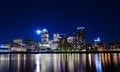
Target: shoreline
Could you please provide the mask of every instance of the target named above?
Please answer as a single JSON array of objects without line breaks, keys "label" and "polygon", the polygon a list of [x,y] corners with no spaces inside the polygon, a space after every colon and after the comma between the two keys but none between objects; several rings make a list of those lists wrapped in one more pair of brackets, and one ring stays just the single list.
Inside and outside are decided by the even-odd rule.
[{"label": "shoreline", "polygon": [[80,54],[93,54],[106,53],[120,53],[120,51],[94,51],[90,52],[92,51],[88,51],[86,52],[0,52],[0,54],[63,54],[61,53],[65,54],[63,53],[68,53],[71,54],[69,53],[73,54],[77,54],[75,53]]}]

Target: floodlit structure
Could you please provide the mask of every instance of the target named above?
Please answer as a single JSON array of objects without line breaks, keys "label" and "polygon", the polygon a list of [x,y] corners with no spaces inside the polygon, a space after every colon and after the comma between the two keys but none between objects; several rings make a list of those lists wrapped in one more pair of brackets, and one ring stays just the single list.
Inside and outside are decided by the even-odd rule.
[{"label": "floodlit structure", "polygon": [[98,47],[98,43],[100,43],[100,38],[98,36],[98,38],[94,40],[95,44],[95,47]]},{"label": "floodlit structure", "polygon": [[43,29],[41,33],[41,43],[44,44],[48,44],[49,42],[49,35],[47,29]]},{"label": "floodlit structure", "polygon": [[58,42],[59,41],[59,37],[60,37],[59,33],[53,35],[54,42]]},{"label": "floodlit structure", "polygon": [[47,29],[43,29],[41,33],[41,48],[49,48],[50,47],[49,42],[49,37],[48,30]]}]

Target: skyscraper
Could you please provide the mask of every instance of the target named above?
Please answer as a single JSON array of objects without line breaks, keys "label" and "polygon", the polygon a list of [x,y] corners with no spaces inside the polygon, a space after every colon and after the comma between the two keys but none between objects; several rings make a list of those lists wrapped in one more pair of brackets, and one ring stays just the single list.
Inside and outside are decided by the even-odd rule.
[{"label": "skyscraper", "polygon": [[49,48],[50,47],[49,42],[49,37],[48,30],[47,29],[43,29],[41,33],[41,48]]},{"label": "skyscraper", "polygon": [[44,44],[48,44],[49,42],[49,35],[47,29],[43,29],[41,35],[41,43]]},{"label": "skyscraper", "polygon": [[83,48],[85,44],[85,35],[84,31],[85,27],[79,27],[78,26],[77,31],[74,35],[74,39],[75,43],[76,43],[74,47],[81,49],[83,49]]}]

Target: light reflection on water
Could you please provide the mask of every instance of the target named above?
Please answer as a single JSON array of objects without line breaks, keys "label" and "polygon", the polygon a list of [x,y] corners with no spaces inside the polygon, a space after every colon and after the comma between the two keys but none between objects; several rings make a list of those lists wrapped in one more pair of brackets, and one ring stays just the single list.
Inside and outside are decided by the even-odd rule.
[{"label": "light reflection on water", "polygon": [[120,54],[118,53],[112,53],[114,54],[106,53],[102,53],[98,54],[0,54],[0,72],[114,72],[112,71],[116,72],[120,72]]}]

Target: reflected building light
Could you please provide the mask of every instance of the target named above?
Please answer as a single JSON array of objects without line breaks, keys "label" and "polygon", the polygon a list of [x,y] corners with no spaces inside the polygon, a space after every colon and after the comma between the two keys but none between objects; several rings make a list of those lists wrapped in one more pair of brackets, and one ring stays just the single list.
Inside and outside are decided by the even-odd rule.
[{"label": "reflected building light", "polygon": [[25,71],[26,67],[25,69],[26,65],[26,55],[25,53],[23,59],[24,57],[23,61],[24,59],[24,67],[23,67]]},{"label": "reflected building light", "polygon": [[88,55],[89,59],[88,57],[90,66],[91,68],[91,62],[92,58],[91,60],[91,54]]},{"label": "reflected building light", "polygon": [[48,68],[48,63],[47,54],[41,54],[41,72],[47,72]]},{"label": "reflected building light", "polygon": [[[1,53],[0,58],[0,72],[9,72],[8,68],[9,69],[10,68],[9,65],[9,54],[4,54],[2,55]],[[5,57],[4,58],[2,61],[1,56]]]},{"label": "reflected building light", "polygon": [[36,56],[35,54],[35,59],[36,67],[35,72],[41,72],[40,69],[40,55],[38,53]]},{"label": "reflected building light", "polygon": [[116,66],[118,63],[118,57],[116,52],[114,55],[113,53],[113,60]]},{"label": "reflected building light", "polygon": [[20,71],[20,66],[21,62],[19,61],[21,61],[21,57],[20,56],[22,55],[18,54],[18,58],[17,65],[17,71]]},{"label": "reflected building light", "polygon": [[101,54],[99,54],[99,56],[103,66],[105,66],[105,58],[103,53]]},{"label": "reflected building light", "polygon": [[59,55],[57,54],[53,54],[53,58],[54,64],[53,65],[54,69],[53,67],[54,71],[52,72],[59,72],[57,71],[58,69],[58,61],[59,63],[57,56]]},{"label": "reflected building light", "polygon": [[52,65],[53,67],[52,62],[52,58],[51,60],[52,56],[49,54],[47,54],[47,62],[48,66],[47,64],[48,68],[48,71],[52,72]]},{"label": "reflected building light", "polygon": [[57,72],[60,72],[60,64],[61,58],[61,54],[58,54],[58,58],[57,56],[58,60],[58,64],[57,62],[58,65],[58,69]]},{"label": "reflected building light", "polygon": [[65,58],[66,54],[63,54],[61,64],[60,62],[60,67],[61,71],[64,71],[65,65],[65,64],[66,58],[65,60],[66,56]]},{"label": "reflected building light", "polygon": [[85,63],[86,59],[86,54],[82,54],[82,60],[84,65],[86,65],[86,61]]},{"label": "reflected building light", "polygon": [[111,61],[111,53],[108,53],[109,64]]},{"label": "reflected building light", "polygon": [[96,69],[97,71],[95,72],[102,72],[102,66],[100,61],[98,57],[98,54],[95,54],[95,59],[94,57]]},{"label": "reflected building light", "polygon": [[74,63],[73,59],[74,59],[72,55],[69,54],[68,58],[67,59],[68,64],[68,68],[70,72],[74,72]]},{"label": "reflected building light", "polygon": [[[120,53],[118,53],[118,60],[120,60]],[[119,61],[120,62],[120,61]]]},{"label": "reflected building light", "polygon": [[40,72],[40,65],[39,60],[36,60],[35,63],[36,63],[36,67],[35,72]]},{"label": "reflected building light", "polygon": [[105,61],[107,64],[108,60],[107,54],[104,54]]}]

